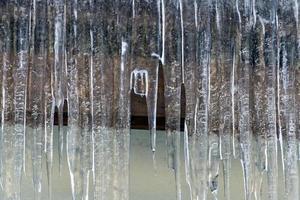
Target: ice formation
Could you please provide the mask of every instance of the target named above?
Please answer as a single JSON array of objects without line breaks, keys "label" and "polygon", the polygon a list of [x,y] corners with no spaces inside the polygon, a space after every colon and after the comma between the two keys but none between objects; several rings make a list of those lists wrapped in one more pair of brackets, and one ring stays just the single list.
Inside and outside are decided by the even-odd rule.
[{"label": "ice formation", "polygon": [[[162,69],[164,77],[164,94],[167,142],[168,167],[174,171],[177,200],[182,199],[181,188],[182,176],[180,168],[184,165],[186,181],[189,186],[191,200],[207,200],[211,195],[216,200],[219,196],[219,182],[224,181],[223,199],[231,200],[230,187],[232,160],[240,159],[243,171],[245,200],[264,199],[275,200],[279,199],[278,186],[284,183],[284,198],[288,200],[300,199],[299,186],[300,132],[300,47],[299,0],[81,0],[9,0],[0,2],[0,104],[1,109],[0,150],[0,183],[4,200],[21,200],[21,181],[24,174],[32,174],[34,199],[41,199],[42,185],[42,162],[46,161],[49,198],[52,199],[53,138],[54,112],[58,112],[59,136],[59,169],[66,153],[71,181],[72,199],[82,199],[129,200],[129,153],[131,92],[146,98],[152,152],[156,152],[156,125],[159,69]],[[68,108],[68,127],[63,129],[63,108],[66,101]],[[180,139],[184,138],[184,164],[180,162]],[[184,133],[179,127],[184,116]],[[278,180],[279,172],[284,174],[284,180]],[[223,180],[219,180],[219,173],[223,173]],[[263,184],[268,188],[265,192],[262,188]],[[183,117],[181,106],[185,105]],[[268,177],[264,183],[262,176]],[[283,172],[278,171],[281,164]]]}]

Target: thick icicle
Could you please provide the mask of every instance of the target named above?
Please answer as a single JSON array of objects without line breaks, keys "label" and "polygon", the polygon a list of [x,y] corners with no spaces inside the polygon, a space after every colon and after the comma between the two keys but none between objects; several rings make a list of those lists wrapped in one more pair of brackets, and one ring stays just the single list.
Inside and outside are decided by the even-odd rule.
[{"label": "thick icicle", "polygon": [[210,192],[212,193],[214,199],[217,200],[218,196],[219,185],[218,181],[220,165],[220,149],[219,145],[220,139],[219,140],[220,114],[220,88],[221,84],[220,63],[220,40],[219,36],[220,32],[219,28],[219,9],[217,6],[218,2],[213,0],[213,7],[211,15],[212,17],[212,27],[211,35],[212,39],[211,62],[210,70],[209,91],[209,135],[208,168],[208,180]]},{"label": "thick icicle", "polygon": [[2,119],[2,124],[1,147],[1,166],[2,170],[1,179],[1,183],[4,193],[3,199],[20,199],[20,180],[18,179],[18,175],[14,169],[15,165],[14,161],[15,149],[14,144],[15,136],[13,128],[14,122],[14,106],[13,102],[14,94],[14,84],[13,75],[14,59],[15,59],[13,55],[15,51],[14,48],[13,32],[14,28],[13,26],[14,16],[14,9],[13,5],[10,1],[6,1],[3,6],[4,7],[2,17],[2,24],[4,39],[3,43],[2,66],[3,73],[2,76],[2,99],[3,103],[1,111]]},{"label": "thick icicle", "polygon": [[129,200],[129,195],[128,185],[129,179],[129,111],[130,107],[128,94],[130,94],[130,75],[131,71],[128,62],[128,55],[130,51],[130,46],[129,39],[132,10],[131,3],[127,1],[112,1],[108,2],[95,2],[91,5],[93,10],[91,41],[93,48],[92,66],[93,78],[92,82],[93,88],[92,92],[93,104],[93,123],[94,145],[94,199],[111,199],[116,200],[120,199]]},{"label": "thick icicle", "polygon": [[79,140],[81,144],[81,150],[80,154],[81,160],[81,167],[80,169],[82,185],[83,199],[88,199],[89,173],[92,168],[92,134],[90,134],[92,127],[91,98],[91,58],[91,39],[90,34],[85,34],[90,32],[91,28],[90,25],[90,11],[89,2],[87,1],[78,1],[78,7],[79,9],[77,14],[79,18],[78,20],[80,29],[77,29],[78,39],[77,57],[78,75],[78,79],[79,105],[79,125],[82,138]]},{"label": "thick icicle", "polygon": [[14,163],[15,172],[17,176],[18,186],[16,185],[14,186],[20,189],[21,185],[21,180],[23,165],[25,162],[24,158],[25,146],[25,135],[26,113],[26,106],[27,84],[27,79],[29,59],[29,19],[29,10],[30,6],[29,1],[24,1],[20,0],[15,2],[14,17],[15,33],[13,33],[15,42],[15,55],[16,63],[15,63],[13,76],[14,82],[14,121],[14,132],[15,137],[13,142],[15,146],[13,147],[16,155],[13,155]]},{"label": "thick icicle", "polygon": [[30,140],[31,151],[33,176],[34,192],[34,199],[41,199],[42,189],[42,158],[44,147],[44,118],[44,84],[45,69],[47,64],[47,42],[46,44],[47,28],[46,24],[47,20],[47,2],[39,1],[34,1],[32,8],[32,31],[31,36],[33,40],[32,45],[30,49],[31,60],[31,64],[29,74],[29,87],[30,85],[28,107],[31,114],[29,124],[32,129],[31,142]]},{"label": "thick icicle", "polygon": [[[133,11],[134,15],[132,21],[132,37],[131,64],[134,69],[139,70],[143,70],[147,71],[148,76],[147,85],[147,92],[146,99],[148,115],[148,121],[151,137],[151,148],[154,153],[156,146],[156,122],[157,104],[158,82],[158,75],[160,54],[159,49],[160,34],[159,36],[160,3],[159,5],[160,0],[153,0],[149,1],[141,0],[137,0],[134,4]],[[147,37],[143,36],[147,35]]]},{"label": "thick icicle", "polygon": [[53,79],[54,57],[54,20],[55,14],[54,16],[55,10],[54,5],[52,0],[47,0],[47,24],[48,22],[47,29],[47,61],[44,72],[45,73],[44,80],[44,134],[45,132],[44,139],[44,148],[46,159],[47,178],[48,182],[48,196],[50,200],[52,199],[52,178],[53,156],[53,136],[54,118],[55,106],[53,88]]},{"label": "thick icicle", "polygon": [[[208,170],[207,168],[208,154],[208,118],[209,100],[210,58],[211,40],[210,23],[211,1],[199,2],[195,0],[195,21],[197,34],[196,35],[196,58],[197,58],[195,67],[195,80],[197,80],[195,87],[196,98],[194,122],[195,131],[188,134],[186,138],[188,141],[184,142],[187,144],[186,151],[187,152],[186,159],[189,158],[187,166],[190,173],[190,178],[189,182],[191,189],[191,199],[199,199],[203,200],[207,198],[207,182],[208,178],[207,174]],[[185,66],[189,64],[186,62]],[[193,88],[186,88],[189,90]]]},{"label": "thick icicle", "polygon": [[92,135],[90,133],[92,124],[91,103],[91,82],[90,78],[91,74],[91,39],[90,34],[90,6],[88,1],[79,1],[75,0],[68,3],[68,8],[70,19],[72,25],[69,31],[67,43],[68,57],[68,64],[67,68],[68,74],[68,87],[69,119],[69,128],[67,136],[67,155],[71,179],[73,199],[88,199],[89,183],[89,173],[92,168]]},{"label": "thick icicle", "polygon": [[253,81],[252,83],[253,87],[251,91],[253,96],[253,132],[254,136],[253,143],[255,151],[253,161],[255,163],[254,174],[255,177],[253,182],[254,196],[255,199],[260,200],[262,193],[262,182],[263,176],[266,170],[266,151],[267,147],[266,140],[266,113],[265,115],[266,109],[266,85],[265,87],[266,81],[264,55],[264,23],[260,17],[257,21],[255,29],[252,37],[254,42],[252,42],[256,45],[252,47],[253,59],[252,63],[253,65]]},{"label": "thick icicle", "polygon": [[280,64],[279,68],[280,72],[280,99],[281,108],[280,112],[284,149],[283,147],[285,186],[285,199],[299,199],[299,179],[298,175],[297,152],[296,129],[296,115],[295,108],[296,104],[295,91],[295,70],[299,64],[299,60],[297,56],[298,46],[297,44],[298,40],[297,36],[298,18],[298,12],[295,8],[297,2],[292,0],[288,1],[283,1],[279,0],[279,5],[278,17],[279,31],[280,55]]},{"label": "thick icicle", "polygon": [[254,6],[253,7],[254,1],[252,0],[240,0],[238,7],[239,13],[241,16],[241,20],[239,26],[239,33],[238,37],[240,37],[240,64],[238,73],[239,81],[238,79],[239,89],[239,114],[240,148],[240,157],[243,169],[244,177],[245,200],[250,200],[252,197],[252,193],[251,189],[253,181],[253,162],[252,147],[253,149],[252,140],[251,113],[250,114],[251,104],[250,96],[251,66],[250,60],[251,62],[250,36],[253,26],[255,22],[254,18],[254,14],[255,10],[253,10]]},{"label": "thick icicle", "polygon": [[72,197],[73,200],[79,199],[83,199],[82,194],[82,184],[80,172],[81,172],[80,165],[81,160],[80,159],[81,148],[80,144],[81,138],[79,122],[80,123],[79,97],[78,84],[79,75],[78,70],[79,66],[78,61],[80,59],[79,55],[78,42],[78,31],[77,33],[78,25],[78,4],[77,0],[69,2],[67,6],[68,13],[67,13],[70,18],[69,21],[71,23],[70,30],[68,30],[68,37],[66,46],[67,50],[67,60],[68,58],[67,67],[67,81],[68,85],[67,89],[68,109],[68,128],[66,142],[67,159],[68,163],[71,181],[71,185]]},{"label": "thick icicle", "polygon": [[116,5],[117,9],[117,14],[119,21],[117,25],[117,44],[118,50],[115,55],[116,63],[114,66],[114,113],[113,120],[114,134],[113,149],[114,153],[113,158],[113,186],[116,188],[113,196],[113,200],[118,200],[120,199],[129,200],[129,150],[130,128],[130,88],[131,90],[130,83],[131,67],[129,58],[131,45],[130,42],[132,17],[132,9],[130,1],[118,1]]},{"label": "thick icicle", "polygon": [[196,55],[196,46],[195,42],[196,40],[196,36],[197,12],[196,14],[197,6],[196,1],[192,0],[183,1],[183,15],[184,35],[183,35],[185,43],[184,44],[185,57],[183,58],[185,63],[184,68],[184,78],[185,76],[184,84],[186,100],[185,116],[184,129],[184,152],[185,168],[186,180],[188,184],[190,189],[191,199],[195,199],[195,188],[193,176],[194,176],[194,171],[192,167],[193,163],[192,162],[193,156],[190,152],[190,146],[195,129],[194,125],[195,123],[195,96],[195,83],[196,85],[195,77]]},{"label": "thick icicle", "polygon": [[114,12],[111,7],[113,4],[111,3],[108,5],[103,2],[97,1],[91,4],[92,14],[92,29],[91,33],[92,57],[92,73],[93,77],[92,82],[93,87],[92,94],[92,105],[93,113],[92,111],[93,121],[94,149],[94,164],[93,168],[94,186],[94,199],[107,199],[112,197],[109,193],[109,188],[111,185],[111,172],[109,167],[112,163],[111,137],[112,133],[111,129],[112,115],[113,89],[112,82],[113,78],[112,67],[112,61],[109,55],[108,37],[110,39],[111,35],[108,33],[104,24],[108,25],[108,21],[105,20],[109,18],[114,19],[110,14]]},{"label": "thick icicle", "polygon": [[[0,17],[0,106],[1,110],[0,115],[0,187],[1,191],[3,189],[2,182],[2,166],[3,168],[2,159],[2,120],[3,102],[3,86],[2,88],[3,80],[3,67],[5,55],[5,24],[4,26],[6,19],[5,20],[6,13],[1,16]],[[5,8],[5,3],[3,2],[4,3],[0,4],[3,7],[1,8]]]},{"label": "thick icicle", "polygon": [[20,199],[21,185],[21,179],[24,160],[25,134],[26,98],[28,61],[29,35],[29,2],[25,1],[18,1],[14,3],[9,1],[2,4],[4,7],[2,16],[4,41],[3,42],[2,67],[3,72],[2,83],[2,98],[3,102],[2,111],[2,134],[1,139],[2,167],[2,183],[4,194],[3,199]]},{"label": "thick icicle", "polygon": [[54,29],[54,67],[53,72],[54,96],[55,104],[58,109],[59,135],[59,144],[58,148],[59,158],[59,169],[60,171],[62,166],[63,148],[63,127],[62,120],[63,116],[64,92],[65,60],[64,61],[65,47],[65,0],[54,0],[55,11],[55,15],[54,22],[55,20]]},{"label": "thick icicle", "polygon": [[224,194],[226,199],[230,199],[229,185],[230,169],[230,161],[232,154],[232,149],[233,115],[233,110],[232,99],[234,94],[232,92],[232,78],[234,75],[233,69],[234,63],[234,38],[236,34],[236,26],[234,4],[236,3],[233,1],[228,1],[216,0],[214,4],[215,16],[215,37],[212,39],[216,41],[216,46],[215,52],[217,55],[217,60],[216,65],[218,66],[218,70],[220,82],[220,122],[219,126],[220,136],[220,156],[223,161],[224,183]]},{"label": "thick icicle", "polygon": [[182,74],[181,76],[182,68],[182,39],[181,12],[180,1],[176,0],[165,0],[164,4],[165,8],[165,17],[166,23],[163,25],[165,26],[164,43],[165,50],[163,67],[164,77],[164,87],[165,105],[166,123],[168,158],[168,164],[171,169],[174,169],[175,174],[177,197],[178,200],[181,199],[180,159],[180,130],[181,108],[181,92]]},{"label": "thick icicle", "polygon": [[[257,11],[262,28],[263,42],[263,54],[264,56],[263,61],[265,66],[266,104],[266,115],[265,134],[267,148],[266,151],[266,157],[267,161],[266,165],[267,175],[268,199],[273,200],[279,199],[277,194],[278,188],[278,169],[277,160],[278,156],[277,151],[277,132],[276,105],[276,80],[277,58],[277,0],[272,1],[260,1],[256,2],[257,6]],[[263,138],[259,139],[263,141]]]}]

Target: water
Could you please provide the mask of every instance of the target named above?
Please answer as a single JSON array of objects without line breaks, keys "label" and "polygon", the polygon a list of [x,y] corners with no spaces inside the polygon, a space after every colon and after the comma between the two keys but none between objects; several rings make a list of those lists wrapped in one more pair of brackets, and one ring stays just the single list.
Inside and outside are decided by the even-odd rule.
[{"label": "water", "polygon": [[[130,153],[130,140],[135,141],[134,133],[130,133],[130,121],[131,93],[146,97],[148,120],[150,134],[149,149],[154,170],[158,176],[160,167],[165,166],[167,174],[172,175],[173,199],[189,199],[196,200],[237,198],[233,183],[238,159],[243,173],[238,175],[243,182],[243,192],[239,199],[252,200],[267,199],[272,200],[283,199],[292,200],[299,199],[300,121],[300,51],[299,0],[114,0],[110,1],[94,0],[13,0],[0,2],[0,89],[1,119],[0,144],[0,171],[1,199],[8,200],[26,199],[22,182],[26,178],[32,178],[34,200],[45,199],[45,180],[48,200],[55,198],[54,178],[54,162],[58,156],[58,172],[70,182],[70,196],[73,200],[82,199],[128,200],[136,197],[130,191],[139,184],[129,186],[130,174],[141,169],[134,164],[134,172],[129,165],[134,154]],[[166,148],[159,150],[156,126],[159,69],[164,73],[165,136]],[[63,128],[63,107],[66,101],[68,108],[68,126]],[[55,110],[58,115],[58,130],[53,131]],[[184,133],[180,129],[183,104],[184,108]],[[52,139],[56,133],[58,142],[55,146]],[[161,151],[165,152],[166,158],[161,159]],[[66,166],[70,177],[65,177]],[[145,173],[152,170],[148,168]]]}]

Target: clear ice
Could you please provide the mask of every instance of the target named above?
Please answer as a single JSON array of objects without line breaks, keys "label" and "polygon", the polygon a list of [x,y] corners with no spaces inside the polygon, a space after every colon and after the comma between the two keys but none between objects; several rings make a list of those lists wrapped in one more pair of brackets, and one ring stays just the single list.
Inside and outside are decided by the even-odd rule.
[{"label": "clear ice", "polygon": [[[21,187],[22,177],[32,175],[34,200],[42,199],[43,161],[46,165],[48,198],[52,199],[54,121],[57,121],[59,133],[58,152],[60,173],[66,155],[70,176],[72,199],[119,200],[129,200],[129,182],[131,97],[132,93],[146,98],[151,150],[154,156],[156,149],[156,131],[159,88],[159,70],[163,75],[163,82],[167,155],[167,166],[174,171],[177,200],[183,199],[182,184],[184,175],[189,188],[190,200],[223,199],[229,200],[234,196],[232,162],[237,159],[242,163],[245,200],[278,200],[282,195],[285,200],[299,200],[300,120],[300,49],[299,0],[98,0],[8,0],[0,2],[0,179],[1,200],[22,200]],[[184,145],[184,153],[180,152],[182,137]],[[284,187],[284,194],[280,194],[280,185]],[[68,126],[63,128],[66,115]],[[180,157],[184,154],[184,164]],[[278,179],[283,173],[283,180]],[[181,171],[183,165],[185,173]]]}]

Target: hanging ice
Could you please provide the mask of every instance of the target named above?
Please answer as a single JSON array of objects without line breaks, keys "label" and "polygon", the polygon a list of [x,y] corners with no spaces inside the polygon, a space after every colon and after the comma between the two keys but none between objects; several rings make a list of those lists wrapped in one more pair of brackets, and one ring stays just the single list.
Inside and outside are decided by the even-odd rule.
[{"label": "hanging ice", "polygon": [[[133,69],[143,70],[147,71],[147,75],[148,79],[146,84],[147,88],[147,94],[146,98],[148,117],[148,121],[151,137],[151,148],[154,153],[156,146],[156,124],[157,104],[158,82],[159,58],[156,57],[160,52],[160,43],[161,39],[159,34],[160,24],[160,0],[135,0],[132,9],[132,14],[134,14],[132,21],[132,30],[131,41],[132,45],[131,56],[131,65]],[[146,33],[147,37],[144,37]]]},{"label": "hanging ice", "polygon": [[24,162],[25,134],[26,97],[27,85],[27,80],[28,60],[29,54],[28,50],[29,44],[29,2],[17,1],[15,5],[13,2],[7,2],[3,3],[5,10],[2,17],[2,26],[4,39],[1,51],[3,53],[2,66],[2,102],[2,118],[1,153],[2,173],[1,178],[4,194],[3,199],[19,199],[21,190],[21,179],[23,166]]},{"label": "hanging ice", "polygon": [[[227,200],[233,198],[231,183],[231,170],[233,159],[241,159],[246,200],[266,198],[272,200],[281,198],[279,187],[284,184],[284,199],[299,199],[299,180],[300,136],[299,132],[300,70],[299,63],[300,53],[299,0],[114,0],[110,1],[96,0],[11,0],[0,2],[0,106],[1,114],[0,145],[0,167],[1,199],[21,199],[21,177],[32,173],[34,198],[42,199],[42,161],[46,160],[49,199],[52,198],[53,132],[55,108],[58,113],[59,137],[59,169],[62,169],[64,149],[63,106],[66,99],[68,104],[68,120],[66,148],[73,199],[96,199],[129,200],[129,149],[131,93],[146,97],[152,152],[156,151],[156,122],[159,69],[163,71],[168,158],[169,167],[175,171],[177,200],[181,198],[180,120],[184,116],[184,155],[185,173],[192,200],[222,197]],[[278,146],[285,179],[279,180]],[[219,181],[223,181],[224,194],[218,194],[220,190]]]},{"label": "hanging ice", "polygon": [[54,79],[53,83],[54,91],[53,89],[55,105],[58,109],[58,114],[59,136],[59,144],[58,148],[59,158],[59,168],[61,171],[61,167],[63,152],[63,109],[64,101],[65,95],[64,97],[65,83],[64,85],[65,77],[65,30],[66,26],[65,17],[65,0],[54,0],[55,11],[54,24],[54,60],[53,79]]},{"label": "hanging ice", "polygon": [[[279,101],[281,110],[279,110],[280,114],[281,128],[283,151],[285,184],[285,199],[299,199],[299,183],[297,159],[296,125],[296,115],[295,108],[296,104],[295,89],[295,71],[299,64],[299,58],[297,55],[298,47],[298,36],[297,34],[299,21],[298,20],[299,14],[297,8],[297,1],[283,1],[279,0],[279,5],[280,9],[278,13],[279,35],[279,64],[280,62],[279,71]],[[288,22],[284,20],[289,19]]]},{"label": "hanging ice", "polygon": [[163,48],[164,53],[163,57],[164,87],[165,104],[166,124],[165,124],[167,136],[167,140],[168,162],[169,167],[174,170],[175,174],[177,197],[178,200],[181,199],[180,158],[180,131],[181,109],[181,104],[182,64],[182,47],[181,16],[181,1],[177,0],[163,0],[163,6],[164,11],[162,13],[165,20],[162,22],[164,27],[163,38]]}]

